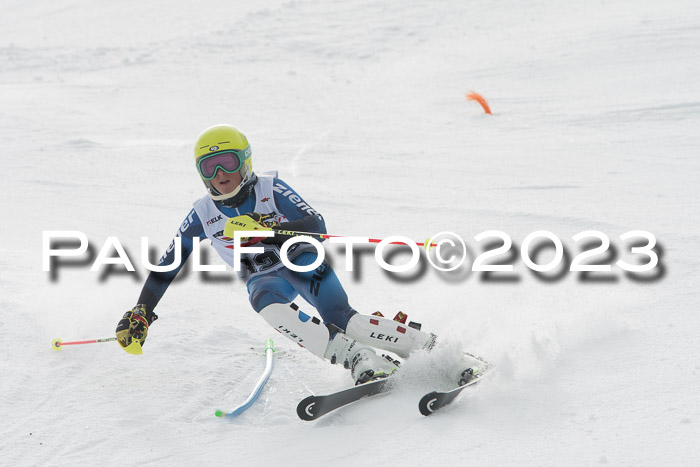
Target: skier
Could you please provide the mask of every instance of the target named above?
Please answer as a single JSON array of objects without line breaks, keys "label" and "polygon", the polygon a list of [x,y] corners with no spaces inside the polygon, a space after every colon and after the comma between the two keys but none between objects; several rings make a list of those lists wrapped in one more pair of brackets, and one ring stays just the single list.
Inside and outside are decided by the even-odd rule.
[{"label": "skier", "polygon": [[[414,350],[430,350],[435,343],[435,335],[423,332],[416,323],[405,324],[379,316],[360,314],[349,305],[347,295],[332,268],[325,261],[312,272],[296,272],[285,267],[280,259],[280,246],[290,237],[279,234],[269,238],[252,238],[241,245],[246,246],[256,243],[264,248],[263,253],[242,253],[239,277],[245,281],[253,309],[274,328],[318,356],[349,369],[356,384],[389,376],[396,371],[399,363],[388,356],[379,356],[372,347],[390,351],[405,359]],[[326,233],[325,219],[274,173],[255,174],[252,165],[252,153],[247,138],[237,129],[228,125],[217,125],[205,130],[198,138],[195,148],[195,162],[208,194],[195,202],[176,235],[182,239],[179,245],[180,265],[171,272],[151,272],[144,285],[136,306],[124,314],[116,329],[116,335],[121,346],[129,353],[140,353],[150,326],[157,318],[154,308],[193,250],[193,238],[209,239],[223,260],[233,267],[232,236],[224,236],[224,228],[263,231],[277,230]],[[296,243],[289,248],[287,257],[296,266],[312,265],[317,257],[316,249],[308,243]],[[459,366],[454,381],[462,383],[478,372],[479,361],[472,359]],[[317,310],[323,321],[303,313],[293,301],[299,294]],[[159,261],[159,265],[171,265],[176,256],[176,244],[174,240]]]}]

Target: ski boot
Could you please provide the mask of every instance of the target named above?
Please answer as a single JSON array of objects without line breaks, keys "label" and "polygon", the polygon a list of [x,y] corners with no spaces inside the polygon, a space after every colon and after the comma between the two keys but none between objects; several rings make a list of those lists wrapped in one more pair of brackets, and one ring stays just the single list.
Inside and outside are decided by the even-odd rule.
[{"label": "ski boot", "polygon": [[474,379],[482,376],[488,368],[488,363],[482,359],[466,352],[464,352],[458,362],[450,368],[449,372],[451,381],[455,382],[458,386],[462,386],[470,382]]},{"label": "ski boot", "polygon": [[326,351],[325,356],[333,364],[341,363],[345,368],[350,369],[352,377],[357,385],[387,377],[394,373],[398,368],[399,362],[388,356],[380,356],[376,354],[375,350],[370,347],[361,344],[342,333],[337,332],[329,344]]}]

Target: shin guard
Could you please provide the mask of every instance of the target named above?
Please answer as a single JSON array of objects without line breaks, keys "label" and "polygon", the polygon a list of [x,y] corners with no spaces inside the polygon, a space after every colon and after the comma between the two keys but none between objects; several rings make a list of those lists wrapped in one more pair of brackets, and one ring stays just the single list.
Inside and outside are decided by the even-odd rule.
[{"label": "shin guard", "polygon": [[434,345],[436,336],[418,330],[396,321],[373,315],[364,315],[358,313],[349,320],[346,333],[350,337],[360,343],[395,353],[401,357],[406,358],[412,351],[421,349],[430,350]]},{"label": "shin guard", "polygon": [[275,303],[269,305],[262,309],[259,313],[270,325],[286,337],[305,348],[318,357],[323,358],[329,343],[330,334],[328,329],[318,318],[307,315],[300,310],[296,304],[292,303],[285,304]]}]

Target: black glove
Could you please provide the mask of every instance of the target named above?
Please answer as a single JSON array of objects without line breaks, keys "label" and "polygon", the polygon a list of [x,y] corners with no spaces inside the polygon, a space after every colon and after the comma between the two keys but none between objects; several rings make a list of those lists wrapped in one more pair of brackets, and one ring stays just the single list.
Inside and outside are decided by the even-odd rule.
[{"label": "black glove", "polygon": [[141,348],[146,339],[149,325],[158,318],[154,312],[148,309],[145,305],[139,304],[131,310],[127,311],[119,322],[116,331],[116,336],[119,343],[126,352],[133,354],[142,354]]}]

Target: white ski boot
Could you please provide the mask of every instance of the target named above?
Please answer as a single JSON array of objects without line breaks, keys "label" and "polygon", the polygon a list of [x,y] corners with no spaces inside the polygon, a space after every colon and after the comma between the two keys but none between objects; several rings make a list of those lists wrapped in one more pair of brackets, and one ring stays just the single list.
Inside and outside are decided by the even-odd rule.
[{"label": "white ski boot", "polygon": [[341,363],[346,368],[351,369],[351,374],[357,385],[389,376],[395,372],[398,368],[399,362],[394,360],[387,356],[380,356],[376,354],[375,350],[370,347],[361,344],[338,331],[329,343],[324,356],[331,361],[332,364]]},{"label": "white ski boot", "polygon": [[319,357],[330,360],[332,364],[341,363],[346,368],[350,369],[356,385],[388,376],[394,373],[397,369],[399,362],[387,357],[378,356],[374,349],[355,340],[336,328],[334,336],[330,339],[329,327],[323,324],[320,319],[304,314],[295,303],[284,304],[274,303],[261,310],[259,314],[272,326],[286,337],[308,350]]},{"label": "white ski boot", "polygon": [[488,363],[482,359],[466,352],[464,352],[458,362],[451,366],[449,370],[450,380],[454,382],[459,386],[462,386],[483,375],[488,368]]}]

